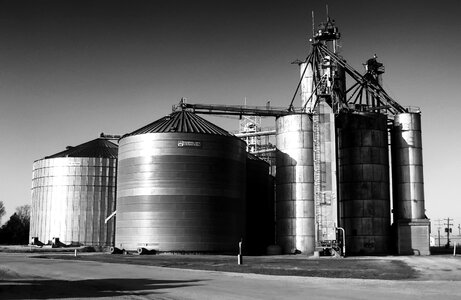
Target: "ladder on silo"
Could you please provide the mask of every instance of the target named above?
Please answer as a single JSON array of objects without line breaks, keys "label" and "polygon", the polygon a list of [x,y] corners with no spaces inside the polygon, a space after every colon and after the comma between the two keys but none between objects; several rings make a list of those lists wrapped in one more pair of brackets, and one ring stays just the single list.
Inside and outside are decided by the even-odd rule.
[{"label": "ladder on silo", "polygon": [[322,201],[321,196],[322,196],[321,191],[321,145],[320,122],[320,118],[319,107],[317,107],[314,112],[312,116],[313,126],[313,153],[314,175],[314,194],[315,216],[316,229],[315,236],[317,245],[322,240],[323,224],[322,225],[323,220],[321,204]]}]

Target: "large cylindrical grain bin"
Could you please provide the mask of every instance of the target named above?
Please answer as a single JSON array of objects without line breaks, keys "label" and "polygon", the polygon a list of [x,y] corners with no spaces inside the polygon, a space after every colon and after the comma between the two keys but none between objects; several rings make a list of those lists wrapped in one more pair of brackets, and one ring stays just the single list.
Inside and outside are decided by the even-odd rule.
[{"label": "large cylindrical grain bin", "polygon": [[389,252],[390,240],[390,194],[387,119],[385,115],[374,113],[357,113],[343,113],[337,116],[337,135],[339,183],[338,187],[340,206],[340,226],[345,229],[347,254],[384,254]]},{"label": "large cylindrical grain bin", "polygon": [[420,113],[409,112],[395,115],[392,128],[391,142],[393,185],[393,210],[394,224],[397,234],[397,241],[396,246],[398,254],[408,254],[429,255],[429,230],[430,224],[425,215],[423,164],[421,128],[421,118]]},{"label": "large cylindrical grain bin", "polygon": [[425,218],[424,192],[423,168],[423,164],[420,113],[403,113],[395,115],[393,124],[391,146],[392,151],[393,187],[393,204],[394,219],[399,220],[405,219],[409,220],[414,219],[421,219]]},{"label": "large cylindrical grain bin", "polygon": [[315,108],[317,101],[317,96],[314,92],[316,87],[313,68],[311,63],[308,62],[300,63],[301,87],[300,85],[301,91],[301,106],[305,112],[313,112]]},{"label": "large cylindrical grain bin", "polygon": [[103,138],[99,138],[88,142],[36,161],[33,163],[30,238],[37,238],[41,242],[46,244],[54,238],[59,238],[60,243],[77,245],[110,246],[114,244],[114,220],[105,224],[105,218],[111,214],[115,209],[116,171],[117,155],[118,149],[117,145]]},{"label": "large cylindrical grain bin", "polygon": [[314,194],[313,138],[311,117],[307,114],[295,114],[277,118],[276,123],[277,162],[276,179],[276,233],[277,243],[281,246],[284,253],[295,253],[300,252],[308,255],[313,254],[315,246],[315,217]]},{"label": "large cylindrical grain bin", "polygon": [[244,254],[257,255],[265,254],[267,246],[274,244],[275,230],[274,178],[269,173],[269,164],[252,154],[247,154],[246,173],[247,180],[246,187],[246,232],[245,239],[243,243]]},{"label": "large cylindrical grain bin", "polygon": [[245,233],[245,184],[246,146],[244,142],[221,128],[188,111],[177,111],[121,138],[119,142],[119,155],[117,196],[116,247],[130,251],[143,247],[165,252],[238,252],[238,243]]}]

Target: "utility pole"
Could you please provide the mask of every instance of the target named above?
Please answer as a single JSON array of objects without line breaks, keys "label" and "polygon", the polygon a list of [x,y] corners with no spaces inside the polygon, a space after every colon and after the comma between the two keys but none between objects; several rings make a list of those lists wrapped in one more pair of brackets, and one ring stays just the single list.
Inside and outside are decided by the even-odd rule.
[{"label": "utility pole", "polygon": [[459,223],[458,226],[459,235],[461,235],[461,226]]},{"label": "utility pole", "polygon": [[440,247],[441,246],[440,233],[441,228],[443,219],[438,219],[433,221],[437,223],[437,227],[438,237],[437,235],[438,241],[438,247]]},{"label": "utility pole", "polygon": [[440,247],[440,226],[438,229],[438,247]]},{"label": "utility pole", "polygon": [[[446,234],[447,232],[447,242],[446,246],[448,247],[450,246],[450,242],[449,238],[451,230],[450,226],[452,226],[454,225],[450,223],[450,218],[447,218],[447,223],[444,223],[444,225],[448,226],[445,229]],[[454,220],[452,219],[451,219],[452,221]]]}]

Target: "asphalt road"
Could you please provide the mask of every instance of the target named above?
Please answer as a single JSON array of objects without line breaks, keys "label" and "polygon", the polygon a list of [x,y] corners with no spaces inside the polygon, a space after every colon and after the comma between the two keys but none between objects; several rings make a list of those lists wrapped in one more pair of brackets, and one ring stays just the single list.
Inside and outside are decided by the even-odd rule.
[{"label": "asphalt road", "polygon": [[[424,258],[420,261],[409,259],[410,263],[418,267],[422,263],[428,266],[420,266],[419,271],[423,273],[421,279],[409,281],[346,279],[284,276],[274,276],[162,268],[158,267],[96,262],[41,259],[25,254],[14,254],[0,253],[0,299],[105,299],[313,299],[461,299],[461,275],[453,276],[437,277],[436,274],[461,273],[461,259],[444,259],[445,267],[433,262],[433,258]],[[433,271],[431,265],[439,268]]]}]

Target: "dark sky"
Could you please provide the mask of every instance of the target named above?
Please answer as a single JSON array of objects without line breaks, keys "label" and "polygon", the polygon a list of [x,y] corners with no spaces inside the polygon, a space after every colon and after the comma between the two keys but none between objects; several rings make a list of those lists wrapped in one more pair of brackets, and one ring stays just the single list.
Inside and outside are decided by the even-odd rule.
[{"label": "dark sky", "polygon": [[[461,52],[461,43],[459,39],[461,4],[455,0],[423,2],[415,1],[194,1],[38,1],[32,2],[0,1],[0,124],[2,143],[0,150],[0,194],[7,207],[7,216],[13,213],[15,207],[29,203],[32,161],[63,150],[66,145],[76,145],[97,137],[100,132],[121,134],[132,131],[171,112],[171,106],[186,96],[191,103],[243,104],[245,97],[249,105],[264,105],[269,99],[274,106],[288,106],[300,75],[296,66],[289,63],[306,57],[310,48],[308,40],[312,31],[311,11],[315,11],[316,23],[325,19],[325,6],[328,2],[330,15],[337,23],[342,34],[341,53],[351,65],[362,72],[362,63],[375,54],[385,64],[384,85],[387,92],[403,106],[420,106],[423,112],[423,131],[427,211],[430,218],[455,217],[461,224],[461,203],[457,190],[460,161],[458,153],[461,146],[459,118],[461,112],[457,90],[461,83],[461,65],[458,57]],[[238,121],[226,118],[206,118],[231,131],[238,129]],[[452,208],[459,210],[456,217]]]}]

